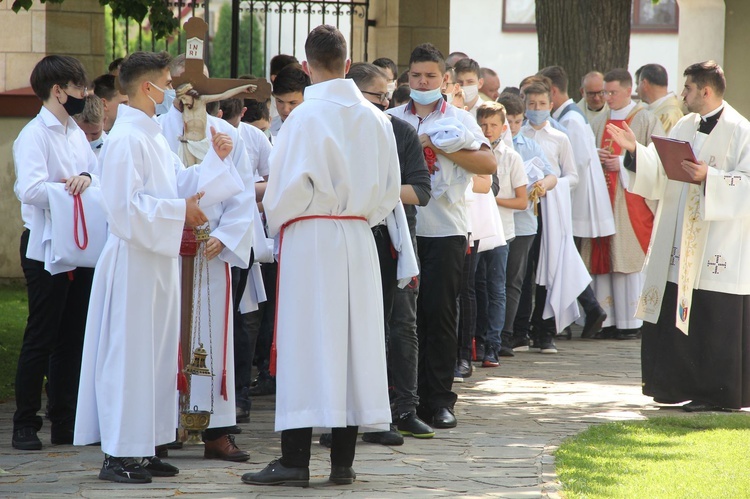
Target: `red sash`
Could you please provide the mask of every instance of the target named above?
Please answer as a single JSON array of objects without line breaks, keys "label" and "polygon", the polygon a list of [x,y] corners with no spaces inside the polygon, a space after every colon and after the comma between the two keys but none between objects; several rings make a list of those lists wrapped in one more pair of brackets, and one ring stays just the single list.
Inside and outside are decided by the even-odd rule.
[{"label": "red sash", "polygon": [[327,215],[311,215],[294,218],[288,221],[282,225],[279,235],[279,249],[277,259],[278,266],[277,271],[276,294],[276,301],[274,322],[273,339],[271,350],[271,355],[269,369],[271,375],[276,376],[277,362],[277,329],[279,305],[279,286],[282,267],[282,251],[284,234],[286,229],[293,224],[301,221],[317,219],[344,220],[359,220],[367,222],[366,218],[361,216]]},{"label": "red sash", "polygon": [[[654,215],[647,205],[644,198],[625,190],[624,195],[630,222],[640,246],[645,254],[647,251],[653,226]],[[612,272],[611,245],[611,236],[592,238],[591,274],[606,274]],[[605,170],[604,175],[611,204],[614,210],[615,198],[619,172],[612,172]],[[612,138],[605,126],[600,147],[607,150],[612,154],[618,156],[622,154],[622,149]],[[608,120],[607,124],[613,124],[619,128],[624,129],[623,123],[630,124],[637,111],[625,120]]]}]

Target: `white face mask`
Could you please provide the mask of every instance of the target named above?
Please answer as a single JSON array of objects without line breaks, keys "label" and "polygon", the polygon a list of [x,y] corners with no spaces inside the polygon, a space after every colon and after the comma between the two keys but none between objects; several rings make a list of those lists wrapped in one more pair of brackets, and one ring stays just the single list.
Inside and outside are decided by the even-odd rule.
[{"label": "white face mask", "polygon": [[389,100],[391,98],[393,93],[397,87],[395,81],[393,81],[387,83],[387,92]]},{"label": "white face mask", "polygon": [[103,140],[104,138],[103,133],[98,139],[89,142],[91,149],[94,151],[101,148],[103,144]]},{"label": "white face mask", "polygon": [[462,89],[464,93],[465,101],[467,104],[472,101],[478,97],[479,93],[478,85],[463,85]]}]

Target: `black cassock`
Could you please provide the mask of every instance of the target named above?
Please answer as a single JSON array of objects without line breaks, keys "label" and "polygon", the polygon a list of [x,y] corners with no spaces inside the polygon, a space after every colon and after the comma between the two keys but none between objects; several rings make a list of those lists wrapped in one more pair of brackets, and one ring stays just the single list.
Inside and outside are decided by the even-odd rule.
[{"label": "black cassock", "polygon": [[750,407],[750,296],[737,295],[703,290],[693,290],[689,335],[684,334],[674,326],[677,301],[677,285],[667,281],[658,324],[644,323],[642,329],[643,336],[641,350],[643,393],[654,398],[675,403],[692,400],[726,408]]}]

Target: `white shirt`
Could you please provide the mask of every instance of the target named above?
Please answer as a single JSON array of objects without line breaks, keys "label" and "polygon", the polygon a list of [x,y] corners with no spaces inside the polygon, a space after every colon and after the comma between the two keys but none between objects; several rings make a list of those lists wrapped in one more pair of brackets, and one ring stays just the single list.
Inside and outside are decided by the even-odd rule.
[{"label": "white shirt", "polygon": [[[85,172],[97,172],[97,160],[84,133],[70,116],[65,127],[46,107],[42,107],[38,115],[23,128],[13,145],[13,155],[16,177],[14,192],[22,204],[21,211],[24,227],[31,230],[26,258],[44,261],[42,242],[45,219],[45,211],[49,210],[47,182],[59,182],[63,179]],[[98,176],[92,175],[92,183],[98,186]]]},{"label": "white shirt", "polygon": [[[507,146],[502,138],[493,150],[497,161],[497,172],[500,188],[496,197],[499,199],[508,199],[515,198],[515,188],[527,185],[529,181],[525,171],[523,161],[520,155],[512,148]],[[515,233],[514,212],[518,210],[497,206],[502,222],[504,233],[506,240],[510,240],[515,237]]]},{"label": "white shirt", "polygon": [[[467,236],[468,229],[466,198],[451,204],[445,195],[437,199],[432,198],[426,206],[417,208],[417,220],[416,235],[423,237],[442,237],[460,235]],[[418,117],[411,100],[407,104],[388,110],[388,113],[411,124],[420,135],[420,129],[425,129],[437,120],[445,118],[454,118],[462,122],[481,144],[489,145],[476,121],[470,113],[449,104],[443,100],[436,101],[436,109],[424,118]],[[450,161],[443,156],[439,156],[439,162]]]},{"label": "white shirt", "polygon": [[268,159],[270,155],[272,148],[271,144],[265,134],[258,128],[244,122],[240,122],[238,129],[239,135],[244,144],[256,177],[265,177],[269,175]]},{"label": "white shirt", "polygon": [[551,165],[556,176],[567,178],[571,189],[574,189],[578,182],[578,175],[570,141],[566,135],[562,132],[553,128],[548,120],[542,129],[536,130],[528,123],[522,127],[520,133],[526,137],[531,138],[537,142],[542,148],[548,161]]}]

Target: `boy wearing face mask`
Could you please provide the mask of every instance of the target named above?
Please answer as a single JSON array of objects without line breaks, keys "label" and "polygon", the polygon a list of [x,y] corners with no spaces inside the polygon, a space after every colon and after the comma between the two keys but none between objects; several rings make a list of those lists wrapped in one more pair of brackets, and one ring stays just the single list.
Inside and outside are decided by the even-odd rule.
[{"label": "boy wearing face mask", "polygon": [[464,108],[476,117],[477,110],[483,101],[480,96],[479,93],[483,85],[484,80],[480,77],[481,70],[479,65],[474,59],[466,58],[458,61],[454,67],[456,83],[458,83],[463,91],[464,101]]},{"label": "boy wearing face mask", "polygon": [[[458,425],[453,410],[457,396],[452,390],[457,354],[457,301],[467,244],[468,224],[466,200],[464,196],[454,201],[435,189],[436,168],[450,167],[454,164],[466,171],[464,191],[473,175],[490,175],[496,172],[497,163],[488,142],[472,115],[447,103],[443,98],[441,90],[445,80],[445,62],[441,52],[431,44],[423,44],[416,47],[411,54],[408,74],[411,97],[407,104],[388,110],[389,114],[408,122],[417,130],[422,145],[436,161],[430,166],[433,198],[426,206],[417,208],[417,228],[418,257],[421,265],[420,290],[417,307],[417,329],[419,341],[419,368],[418,385],[419,405],[417,415],[426,423],[436,428],[451,428]],[[459,121],[480,145],[478,150],[462,149],[452,153],[437,148],[425,132],[438,121],[448,117]]]},{"label": "boy wearing face mask", "polygon": [[226,134],[212,132],[212,146],[201,164],[186,169],[170,149],[154,116],[156,104],[164,101],[164,90],[171,85],[168,53],[133,52],[122,64],[118,77],[131,105],[119,107],[117,120],[101,153],[102,173],[101,186],[109,227],[109,236],[97,264],[86,327],[75,428],[75,445],[86,445],[100,441],[105,457],[98,479],[126,483],[149,483],[153,476],[175,476],[179,470],[155,457],[155,447],[172,441],[175,434],[180,312],[180,284],[178,258],[184,226],[195,227],[207,222],[206,210],[234,196],[244,188],[230,157],[232,142]]},{"label": "boy wearing face mask", "polygon": [[[547,78],[543,78],[523,87],[527,122],[519,131],[523,136],[534,140],[540,145],[556,176],[566,178],[572,191],[578,183],[578,175],[570,141],[564,132],[554,128],[550,121],[552,102],[550,96],[550,86]],[[544,286],[536,286],[535,307],[532,317],[532,323],[538,334],[538,345],[541,353],[551,354],[558,353],[553,340],[555,334],[555,318],[542,319],[542,310],[544,306],[547,291]],[[539,235],[542,230],[542,221],[539,217]],[[540,241],[538,235],[534,245]]]},{"label": "boy wearing face mask", "polygon": [[97,158],[103,145],[106,134],[103,129],[104,116],[102,102],[96,95],[88,94],[85,100],[84,111],[72,117],[85,134],[91,148]]},{"label": "boy wearing face mask", "polygon": [[21,263],[26,280],[29,305],[29,314],[17,367],[15,386],[17,408],[13,418],[12,447],[22,450],[39,450],[43,446],[37,435],[43,420],[37,413],[41,407],[41,387],[46,373],[49,381],[48,394],[52,445],[72,444],[83,337],[93,269],[81,268],[52,275],[46,270],[44,233],[50,230],[48,188],[50,184],[63,182],[70,195],[79,194],[99,180],[88,173],[96,169],[96,158],[84,133],[71,117],[84,111],[87,89],[87,77],[81,63],[72,57],[51,55],[44,58],[33,69],[30,80],[34,93],[44,102],[39,114],[23,128],[12,148],[16,175],[14,192],[22,204],[21,210],[25,228],[21,236]]}]

